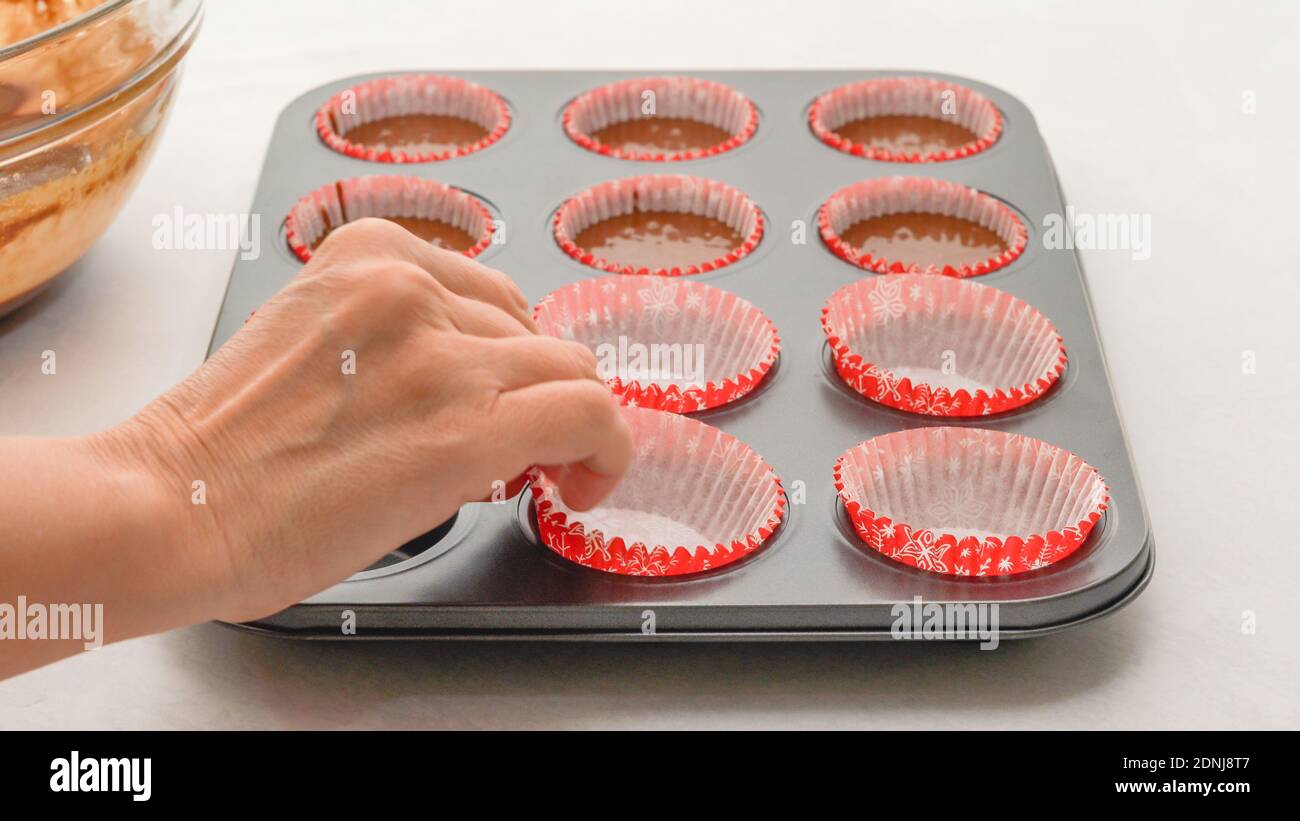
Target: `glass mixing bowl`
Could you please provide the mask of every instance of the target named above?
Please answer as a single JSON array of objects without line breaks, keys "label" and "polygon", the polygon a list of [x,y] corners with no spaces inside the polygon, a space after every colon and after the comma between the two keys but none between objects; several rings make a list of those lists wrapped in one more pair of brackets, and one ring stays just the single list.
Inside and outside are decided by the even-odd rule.
[{"label": "glass mixing bowl", "polygon": [[83,11],[68,21],[0,48],[0,317],[26,302],[80,257],[110,224],[147,165],[164,124],[180,75],[180,67],[199,28],[204,0],[108,0],[97,5],[90,0],[79,0],[59,7],[60,0],[8,0],[0,10],[0,41],[50,22],[50,7]]}]

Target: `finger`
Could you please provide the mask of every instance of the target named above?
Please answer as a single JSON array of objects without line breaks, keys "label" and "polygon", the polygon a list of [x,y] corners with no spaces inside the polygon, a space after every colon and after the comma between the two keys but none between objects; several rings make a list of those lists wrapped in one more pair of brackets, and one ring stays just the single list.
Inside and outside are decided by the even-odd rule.
[{"label": "finger", "polygon": [[509,337],[474,341],[471,349],[479,362],[485,364],[499,378],[502,390],[509,391],[546,381],[588,380],[599,381],[596,356],[585,346],[578,342],[538,335],[517,335]]},{"label": "finger", "polygon": [[447,293],[448,316],[457,329],[472,336],[494,338],[527,336],[534,337],[535,333],[530,327],[526,327],[514,316],[493,305],[460,296],[453,293]]},{"label": "finger", "polygon": [[509,473],[513,475],[534,464],[564,466],[568,469],[555,471],[561,496],[570,505],[583,505],[585,509],[599,502],[615,487],[634,459],[631,430],[612,396],[604,386],[591,380],[542,382],[502,393],[495,408],[501,440],[512,462]]},{"label": "finger", "polygon": [[481,264],[459,253],[439,248],[403,229],[400,235],[393,231],[395,242],[388,248],[392,252],[422,268],[454,293],[467,298],[493,305],[509,314],[530,330],[535,331],[530,304],[516,284],[506,274]]},{"label": "finger", "polygon": [[610,494],[618,484],[622,477],[603,476],[595,473],[581,463],[571,465],[553,466],[542,466],[543,473],[554,482],[559,493],[565,504],[570,508],[577,511],[584,511],[592,509]]}]

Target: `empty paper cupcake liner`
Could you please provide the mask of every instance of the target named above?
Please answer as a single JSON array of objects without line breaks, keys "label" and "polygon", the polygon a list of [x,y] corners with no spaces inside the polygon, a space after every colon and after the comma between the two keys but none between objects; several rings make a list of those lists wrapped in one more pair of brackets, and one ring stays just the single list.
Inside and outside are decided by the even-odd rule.
[{"label": "empty paper cupcake liner", "polygon": [[[743,192],[721,182],[687,175],[649,175],[608,181],[597,185],[565,201],[556,212],[553,223],[554,238],[565,253],[584,264],[610,273],[667,276],[691,275],[716,270],[744,258],[756,248],[764,234],[764,219],[757,205]],[[575,239],[582,231],[602,221],[627,214],[646,211],[674,212],[708,217],[724,223],[744,238],[741,246],[717,258],[683,267],[657,268],[616,263],[598,256],[576,244]]]},{"label": "empty paper cupcake liner", "polygon": [[777,360],[781,344],[776,328],[762,311],[736,294],[703,283],[664,278],[637,278],[610,276],[574,283],[549,294],[536,306],[535,317],[541,332],[585,344],[596,356],[600,375],[624,404],[685,414],[721,406],[747,395],[762,381]]},{"label": "empty paper cupcake liner", "polygon": [[[839,257],[862,268],[878,273],[936,273],[958,277],[968,277],[986,274],[1007,266],[1022,254],[1027,244],[1028,232],[1021,220],[1008,206],[990,195],[947,180],[915,177],[887,177],[861,181],[839,190],[824,203],[818,214],[819,231],[826,245]],[[872,218],[901,213],[921,213],[942,215],[968,221],[990,230],[1001,239],[1007,249],[976,264],[922,266],[902,260],[878,259],[846,242],[840,234],[853,225]]]},{"label": "empty paper cupcake liner", "polygon": [[1068,361],[1062,339],[1052,322],[1030,305],[1005,292],[973,282],[924,274],[901,274],[858,280],[833,294],[822,310],[822,321],[839,375],[855,392],[889,407],[936,416],[976,416],[1005,411],[1027,404],[1042,395],[1059,379]]},{"label": "empty paper cupcake liner", "polygon": [[[563,126],[566,133],[577,144],[590,151],[620,159],[643,161],[677,161],[697,159],[727,152],[748,141],[758,128],[758,112],[753,103],[741,93],[721,83],[690,77],[649,77],[625,80],[591,90],[574,99],[563,111]],[[591,134],[614,124],[649,118],[681,118],[715,126],[730,135],[726,140],[706,148],[661,152],[630,152],[620,147],[603,144]],[[653,110],[647,111],[647,102],[653,102]]]},{"label": "empty paper cupcake liner", "polygon": [[871,547],[898,562],[932,572],[962,576],[1007,576],[1048,566],[1067,557],[1080,546],[1108,506],[1108,488],[1099,473],[1080,458],[1060,448],[1026,436],[972,428],[936,427],[907,430],[875,437],[843,453],[834,466],[835,485],[857,535]]},{"label": "empty paper cupcake liner", "polygon": [[623,411],[632,428],[637,451],[633,466],[608,499],[590,511],[576,512],[566,507],[553,482],[538,468],[531,472],[539,536],[544,545],[572,562],[606,572],[635,576],[672,576],[714,570],[753,553],[767,540],[784,518],[785,498],[780,482],[772,468],[751,448],[725,432],[685,416],[626,406]]},{"label": "empty paper cupcake liner", "polygon": [[[996,142],[1002,130],[1002,115],[990,100],[974,90],[950,82],[921,77],[888,77],[867,80],[833,89],[820,96],[809,109],[809,123],[814,134],[825,143],[843,152],[873,160],[916,163],[953,160],[973,155],[985,150]],[[854,142],[836,131],[841,127],[856,120],[881,116],[907,116],[928,117],[961,126],[975,135],[975,139],[956,148],[937,152],[907,154]]]},{"label": "empty paper cupcake liner", "polygon": [[432,180],[392,175],[378,175],[346,179],[320,187],[299,199],[286,218],[285,226],[288,244],[298,258],[305,262],[312,257],[312,248],[332,230],[348,222],[369,217],[388,218],[419,218],[437,220],[464,231],[476,242],[465,254],[470,257],[477,256],[490,245],[494,229],[492,214],[483,202],[462,190]]},{"label": "empty paper cupcake liner", "polygon": [[[377,162],[416,163],[446,160],[476,152],[497,142],[508,130],[511,120],[509,108],[503,99],[493,91],[461,78],[424,74],[412,74],[372,79],[333,95],[317,112],[315,120],[317,133],[327,146],[350,157]],[[347,133],[360,125],[388,118],[409,115],[436,115],[456,117],[472,122],[482,127],[486,135],[470,144],[446,151],[410,153],[388,149],[380,150],[348,140]]]}]

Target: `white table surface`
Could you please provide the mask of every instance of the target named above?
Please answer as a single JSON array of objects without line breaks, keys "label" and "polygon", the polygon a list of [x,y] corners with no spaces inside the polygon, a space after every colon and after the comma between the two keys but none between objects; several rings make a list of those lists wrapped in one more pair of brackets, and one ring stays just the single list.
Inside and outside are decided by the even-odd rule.
[{"label": "white table surface", "polygon": [[[1108,619],[1047,639],[1005,644],[996,652],[927,643],[647,646],[475,644],[318,644],[275,641],[208,624],[106,648],[0,684],[0,728],[579,727],[1300,727],[1300,623],[1297,405],[1300,401],[1300,264],[1296,260],[1296,191],[1300,190],[1299,7],[1289,3],[928,3],[717,3],[675,2],[453,3],[212,0],[165,139],[132,201],[97,246],[46,296],[0,324],[0,434],[76,434],[116,424],[201,363],[233,260],[232,252],[153,251],[150,219],[160,211],[239,212],[248,208],[275,116],[301,91],[337,76],[394,68],[925,68],[979,78],[1019,96],[1035,112],[1072,204],[1082,211],[1152,214],[1153,254],[1143,263],[1121,251],[1082,254],[1157,541],[1157,570],[1151,586],[1134,604]],[[40,352],[58,351],[58,376],[40,374]],[[1241,372],[1245,350],[1255,351],[1257,373]],[[1242,634],[1244,612],[1255,614],[1256,633]],[[1242,112],[1249,92],[1257,113]]]}]

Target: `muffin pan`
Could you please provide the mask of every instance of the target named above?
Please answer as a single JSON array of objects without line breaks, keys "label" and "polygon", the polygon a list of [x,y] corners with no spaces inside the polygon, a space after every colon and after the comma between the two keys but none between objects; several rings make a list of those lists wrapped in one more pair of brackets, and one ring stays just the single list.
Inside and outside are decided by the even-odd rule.
[{"label": "muffin pan", "polygon": [[[680,72],[737,90],[757,108],[757,125],[730,149],[694,160],[628,160],[586,149],[565,132],[565,109],[586,92],[651,73],[575,72],[448,72],[494,91],[509,108],[508,127],[484,148],[438,162],[383,162],[348,156],[324,145],[314,126],[318,110],[338,94],[382,75],[342,79],[309,92],[289,105],[277,122],[252,210],[263,215],[262,255],[236,263],[210,348],[214,351],[301,268],[280,221],[302,197],[334,181],[389,173],[446,184],[481,201],[504,226],[504,242],[488,244],[478,259],[512,275],[531,301],[602,273],[562,248],[553,235],[556,213],[564,202],[608,181],[646,175],[682,174],[726,184],[757,204],[765,230],[754,248],[726,265],[672,279],[720,288],[751,302],[779,332],[780,356],[751,391],[723,405],[690,415],[751,447],[780,479],[784,516],[760,547],[720,567],[666,579],[620,576],[581,566],[542,544],[534,493],[526,490],[506,502],[467,505],[450,524],[395,551],[375,566],[287,610],[242,627],[295,638],[342,638],[343,611],[355,613],[356,638],[399,638],[831,640],[889,638],[896,603],[997,603],[1002,637],[1040,635],[1094,619],[1121,606],[1142,591],[1154,568],[1150,529],[1115,405],[1078,257],[1073,250],[1044,248],[1040,227],[1047,214],[1064,212],[1064,200],[1052,164],[1029,110],[1012,96],[976,81],[921,72],[822,71],[814,72]],[[960,185],[986,196],[1023,226],[1024,240],[1014,257],[965,281],[991,286],[1040,312],[1062,338],[1069,362],[1032,401],[984,416],[933,416],[896,409],[857,393],[843,381],[820,319],[830,296],[860,279],[882,277],[829,248],[818,223],[826,202],[849,185],[906,176]],[[913,567],[883,555],[856,535],[862,516],[850,514],[837,491],[837,459],[871,438],[910,429],[981,428],[1040,440],[1096,469],[1107,493],[1103,512],[1081,542],[1055,564],[1006,576],[960,576]],[[997,109],[993,141],[966,156],[933,161],[880,161],[823,143],[810,125],[810,108],[826,93],[864,80],[921,76],[974,91]],[[665,277],[616,273],[644,282]]]}]

